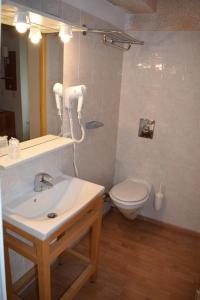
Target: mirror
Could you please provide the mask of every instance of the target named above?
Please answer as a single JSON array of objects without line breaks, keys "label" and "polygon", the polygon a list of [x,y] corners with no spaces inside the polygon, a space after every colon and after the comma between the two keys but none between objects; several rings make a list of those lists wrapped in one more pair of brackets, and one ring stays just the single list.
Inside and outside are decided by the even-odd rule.
[{"label": "mirror", "polygon": [[[0,86],[0,136],[6,135],[9,137],[15,137],[21,141],[24,141],[44,135],[49,134],[59,135],[60,122],[57,113],[53,91],[54,82],[63,82],[63,45],[59,40],[57,34],[45,34],[40,45],[35,45],[31,43],[26,35],[21,35],[17,33],[14,27],[7,25],[2,25],[1,34],[2,40],[1,44],[2,62],[0,70],[1,77]],[[41,63],[42,58],[45,62]]]},{"label": "mirror", "polygon": [[1,39],[0,96],[0,136],[16,137],[20,142],[39,137],[48,134],[59,135],[61,126],[61,121],[58,115],[53,89],[53,85],[57,82],[63,82],[63,44],[58,35],[60,22],[31,13],[33,17],[39,21],[42,38],[38,44],[32,43],[29,37],[29,32],[23,33],[19,33],[13,25],[14,15],[17,9],[14,7],[3,5],[2,14]]}]

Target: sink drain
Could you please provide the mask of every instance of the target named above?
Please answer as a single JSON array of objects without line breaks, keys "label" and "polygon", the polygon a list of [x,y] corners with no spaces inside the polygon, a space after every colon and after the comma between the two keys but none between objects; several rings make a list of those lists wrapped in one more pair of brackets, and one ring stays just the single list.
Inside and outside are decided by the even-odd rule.
[{"label": "sink drain", "polygon": [[57,214],[53,212],[49,213],[47,215],[48,218],[56,218],[57,216]]}]

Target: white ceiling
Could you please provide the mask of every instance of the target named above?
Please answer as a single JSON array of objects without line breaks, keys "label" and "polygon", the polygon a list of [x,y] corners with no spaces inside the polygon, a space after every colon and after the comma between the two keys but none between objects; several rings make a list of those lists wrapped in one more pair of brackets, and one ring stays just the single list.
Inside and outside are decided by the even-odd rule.
[{"label": "white ceiling", "polygon": [[156,9],[156,4],[157,0],[62,0],[65,2],[84,11],[102,19],[111,24],[122,29],[126,29],[133,14],[140,13],[153,13]]},{"label": "white ceiling", "polygon": [[156,0],[106,0],[109,2],[126,10],[131,13],[151,13],[155,11],[156,9]]},{"label": "white ceiling", "polygon": [[127,23],[128,15],[122,8],[115,6],[107,1],[105,0],[62,0],[65,2],[86,12],[102,19],[111,24],[120,28],[124,29]]}]

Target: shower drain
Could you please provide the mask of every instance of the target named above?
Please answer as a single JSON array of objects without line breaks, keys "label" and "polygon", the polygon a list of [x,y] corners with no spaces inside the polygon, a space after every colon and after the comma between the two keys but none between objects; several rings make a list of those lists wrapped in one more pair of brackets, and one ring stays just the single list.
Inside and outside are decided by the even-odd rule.
[{"label": "shower drain", "polygon": [[48,218],[56,218],[57,216],[57,214],[53,212],[49,213],[47,215]]}]

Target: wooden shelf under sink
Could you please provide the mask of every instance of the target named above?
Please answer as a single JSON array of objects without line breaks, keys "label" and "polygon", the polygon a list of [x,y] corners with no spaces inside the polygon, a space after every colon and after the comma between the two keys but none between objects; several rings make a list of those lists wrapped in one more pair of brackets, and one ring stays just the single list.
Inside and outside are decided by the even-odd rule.
[{"label": "wooden shelf under sink", "polygon": [[[62,254],[73,242],[78,240],[83,233],[90,229],[90,253],[89,258],[69,249],[70,254],[75,256],[83,261],[86,265],[83,271],[64,294],[60,299],[63,300],[68,300],[73,299],[82,286],[89,280],[94,281],[96,278],[98,265],[99,249],[101,227],[103,199],[102,197],[97,197],[84,208],[76,215],[60,227],[45,240],[41,240],[18,228],[4,221],[4,236],[5,254],[6,268],[7,288],[8,300],[21,299],[15,292],[19,290],[22,286],[12,286],[9,253],[9,248],[32,261],[35,265],[35,269],[38,277],[39,295],[39,300],[51,300],[51,282],[50,269],[51,265],[57,258],[62,259]],[[27,285],[27,280],[22,280],[23,284]],[[33,276],[29,276],[30,282],[33,278]],[[30,274],[34,275],[35,271]],[[17,237],[20,236],[23,240]],[[24,239],[29,242],[24,242]]]}]

